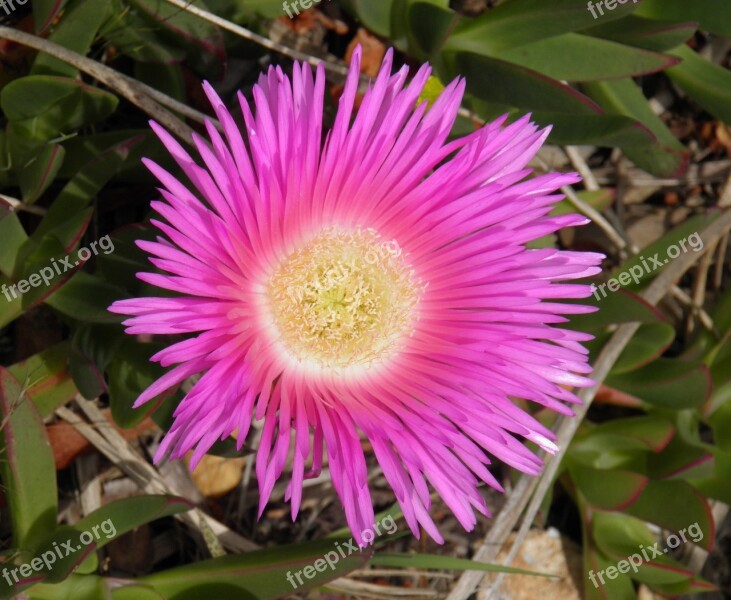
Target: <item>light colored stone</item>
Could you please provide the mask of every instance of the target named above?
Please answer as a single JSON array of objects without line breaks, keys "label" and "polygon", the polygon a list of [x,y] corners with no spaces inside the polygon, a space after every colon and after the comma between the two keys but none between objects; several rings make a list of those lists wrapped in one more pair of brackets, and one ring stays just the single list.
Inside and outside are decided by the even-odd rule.
[{"label": "light colored stone", "polygon": [[[530,531],[511,566],[532,571],[555,574],[559,578],[552,578],[518,575],[505,575],[499,593],[488,595],[490,585],[494,580],[496,575],[488,575],[479,589],[477,595],[478,600],[581,600],[582,596],[576,582],[580,585],[583,580],[582,573],[582,557],[579,547],[572,541],[564,537],[555,529]],[[515,537],[512,533],[506,545],[499,554],[496,563],[501,565]]]}]

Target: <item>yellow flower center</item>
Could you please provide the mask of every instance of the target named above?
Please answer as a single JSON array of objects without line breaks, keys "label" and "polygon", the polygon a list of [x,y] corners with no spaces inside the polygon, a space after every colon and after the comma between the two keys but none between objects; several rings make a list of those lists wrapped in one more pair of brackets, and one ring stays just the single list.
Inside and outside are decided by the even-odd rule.
[{"label": "yellow flower center", "polygon": [[269,281],[267,289],[272,318],[281,341],[290,355],[303,364],[331,369],[367,366],[381,362],[397,350],[401,341],[413,332],[417,306],[423,287],[404,257],[395,239],[384,243],[373,229],[346,231],[330,227],[287,257],[278,267]]}]

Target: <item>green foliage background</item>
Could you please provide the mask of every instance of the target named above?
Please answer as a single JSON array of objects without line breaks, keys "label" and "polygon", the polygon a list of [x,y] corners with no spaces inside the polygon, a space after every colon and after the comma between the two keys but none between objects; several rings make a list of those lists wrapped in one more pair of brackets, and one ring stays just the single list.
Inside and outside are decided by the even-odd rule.
[{"label": "green foliage background", "polygon": [[[154,293],[133,275],[150,267],[133,242],[153,235],[145,223],[130,225],[136,211],[99,206],[101,191],[151,189],[152,181],[139,163],[143,155],[173,168],[148,130],[145,115],[110,87],[54,56],[21,51],[3,71],[0,81],[0,190],[21,203],[23,211],[4,209],[0,219],[0,284],[11,285],[109,232],[116,251],[97,257],[93,268],[76,268],[13,301],[0,300],[0,328],[42,303],[52,308],[67,326],[68,339],[0,372],[3,455],[0,468],[14,534],[12,549],[4,552],[5,560],[21,563],[43,552],[54,541],[113,515],[120,533],[157,518],[191,509],[187,502],[171,496],[142,496],[106,506],[71,528],[55,526],[58,504],[54,464],[42,422],[79,393],[90,399],[107,393],[114,418],[123,428],[137,425],[150,411],[132,411],[132,400],[162,372],[148,361],[158,345],[125,339],[118,318],[105,310],[114,299]],[[356,20],[415,61],[431,61],[441,82],[463,75],[468,83],[465,108],[484,120],[508,112],[513,119],[530,111],[538,123],[552,126],[551,143],[616,147],[641,168],[658,177],[673,177],[686,171],[691,154],[649,106],[637,77],[659,72],[715,118],[731,124],[731,72],[701,56],[686,43],[702,33],[731,38],[731,13],[725,0],[649,0],[621,5],[595,21],[583,0],[507,0],[476,18],[458,14],[446,0],[339,0],[339,4]],[[596,424],[586,420],[572,444],[558,478],[579,508],[583,527],[585,570],[605,568],[654,540],[648,522],[674,532],[697,521],[706,535],[701,544],[709,549],[715,532],[708,502],[731,500],[731,288],[719,299],[711,314],[715,329],[699,333],[670,355],[677,329],[669,317],[640,299],[652,276],[640,286],[602,300],[599,313],[574,319],[571,326],[596,334],[591,353],[596,358],[619,323],[642,323],[604,383],[634,401],[633,414]],[[186,104],[191,78],[216,80],[223,76],[227,59],[258,60],[265,51],[161,0],[33,0],[32,26],[37,34],[78,54],[108,65]],[[333,540],[218,558],[114,586],[97,572],[96,547],[75,556],[41,581],[10,588],[0,578],[0,598],[27,588],[27,598],[137,598],[276,598],[291,591],[284,573],[323,555]],[[633,579],[667,595],[706,590],[710,585],[680,562],[666,555],[598,590],[587,584],[587,598],[634,599]],[[195,5],[265,34],[267,19],[283,15],[280,0],[208,0]],[[490,570],[489,566],[453,559],[436,564],[433,557],[375,555],[375,565]],[[698,216],[665,235],[654,247],[663,249],[712,223],[718,213]],[[154,417],[164,429],[180,392],[160,399]],[[372,557],[366,552],[341,562],[331,579],[358,568]],[[465,117],[458,128],[471,129],[471,119]]]}]

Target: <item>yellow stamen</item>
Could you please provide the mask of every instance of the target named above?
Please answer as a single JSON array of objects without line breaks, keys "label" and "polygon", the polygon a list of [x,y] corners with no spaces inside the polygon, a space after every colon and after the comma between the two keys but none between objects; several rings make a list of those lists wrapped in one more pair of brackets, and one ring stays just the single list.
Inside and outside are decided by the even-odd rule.
[{"label": "yellow stamen", "polygon": [[367,366],[385,359],[398,349],[399,342],[412,334],[416,317],[415,312],[423,287],[404,257],[395,239],[384,243],[373,229],[357,229],[350,231],[328,228],[283,260],[270,279],[267,290],[271,316],[282,343],[290,355],[300,362],[331,369]]}]

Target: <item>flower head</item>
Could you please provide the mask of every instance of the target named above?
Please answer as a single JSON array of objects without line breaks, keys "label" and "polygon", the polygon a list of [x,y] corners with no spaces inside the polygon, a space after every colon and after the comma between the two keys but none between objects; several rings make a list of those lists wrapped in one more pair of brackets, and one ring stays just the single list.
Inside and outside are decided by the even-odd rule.
[{"label": "flower head", "polygon": [[294,518],[300,506],[303,480],[320,474],[325,446],[332,480],[358,544],[374,518],[361,439],[365,435],[415,535],[421,525],[436,541],[442,539],[429,514],[431,485],[467,530],[475,526],[475,511],[490,514],[478,489],[480,482],[502,489],[488,469],[491,455],[524,472],[538,474],[542,464],[519,439],[531,440],[548,451],[556,451],[553,434],[513,402],[518,397],[568,415],[578,399],[568,388],[589,385],[587,355],[581,344],[591,336],[557,327],[569,313],[589,312],[589,308],[554,300],[590,296],[590,286],[560,282],[596,274],[601,255],[526,247],[529,242],[564,227],[585,224],[583,216],[548,216],[560,196],[554,191],[579,179],[573,174],[549,174],[529,179],[526,165],[549,134],[524,118],[506,126],[504,117],[459,140],[447,141],[463,96],[464,80],[455,80],[431,103],[417,102],[431,72],[425,64],[407,85],[407,67],[393,74],[391,51],[354,117],[361,53],[356,50],[333,127],[322,142],[325,71],[296,63],[291,81],[279,68],[270,68],[253,89],[253,107],[239,94],[245,127],[240,128],[209,84],[203,85],[224,132],[207,123],[210,143],[195,136],[200,165],[160,125],[151,125],[189,180],[185,185],[150,160],[145,163],[161,183],[161,200],[151,204],[164,221],[152,220],[163,235],[154,242],[138,242],[162,273],[140,273],[142,280],[180,295],[117,301],[110,310],[130,316],[124,323],[131,334],[189,334],[152,357],[170,370],[139,397],[136,407],[194,375],[201,375],[178,407],[155,459],[191,452],[194,466],[215,441],[235,434],[241,447],[255,419],[262,425],[256,463],[261,513],[286,465],[292,464],[288,493]]}]

